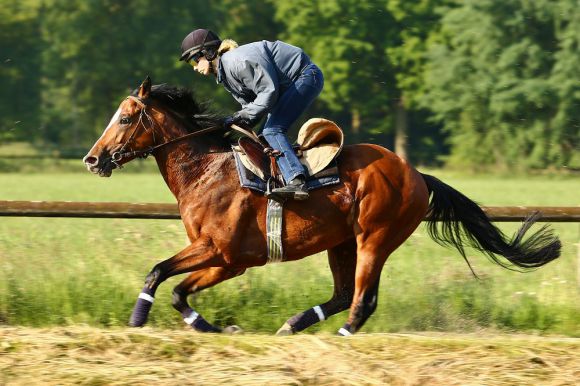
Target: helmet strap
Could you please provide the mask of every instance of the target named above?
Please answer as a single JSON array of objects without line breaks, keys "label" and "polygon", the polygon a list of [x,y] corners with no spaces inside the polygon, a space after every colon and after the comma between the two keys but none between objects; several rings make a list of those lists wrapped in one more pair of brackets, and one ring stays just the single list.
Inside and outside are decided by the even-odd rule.
[{"label": "helmet strap", "polygon": [[210,62],[211,62],[218,56],[217,49],[217,47],[214,51],[214,49],[207,49],[203,48],[202,51],[202,52],[207,60]]}]

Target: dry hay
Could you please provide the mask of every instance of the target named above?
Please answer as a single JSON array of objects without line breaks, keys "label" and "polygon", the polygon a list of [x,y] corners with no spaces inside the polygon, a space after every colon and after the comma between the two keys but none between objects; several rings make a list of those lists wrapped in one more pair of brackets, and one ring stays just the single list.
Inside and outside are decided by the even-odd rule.
[{"label": "dry hay", "polygon": [[545,338],[533,336],[481,334],[460,335],[440,334],[365,334],[344,338],[327,335],[303,335],[284,337],[257,335],[203,335],[189,331],[156,330],[147,328],[106,330],[76,326],[64,328],[40,329],[13,327],[0,327],[0,384],[11,385],[51,384],[126,385],[154,384],[159,385],[216,384],[239,385],[339,385],[389,384],[394,385],[575,385],[580,379],[580,340],[571,338]]}]

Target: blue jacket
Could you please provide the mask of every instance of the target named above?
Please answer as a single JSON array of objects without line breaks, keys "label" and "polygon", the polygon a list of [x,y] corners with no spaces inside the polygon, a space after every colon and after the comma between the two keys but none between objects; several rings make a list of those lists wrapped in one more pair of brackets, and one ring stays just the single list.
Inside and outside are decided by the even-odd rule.
[{"label": "blue jacket", "polygon": [[299,76],[304,68],[311,63],[310,58],[299,48],[280,41],[271,42],[266,40],[244,45],[226,52],[220,58],[217,74],[217,82],[222,84],[231,95],[242,105],[242,110],[238,114],[241,118],[253,121],[257,121],[274,107],[278,99]]}]

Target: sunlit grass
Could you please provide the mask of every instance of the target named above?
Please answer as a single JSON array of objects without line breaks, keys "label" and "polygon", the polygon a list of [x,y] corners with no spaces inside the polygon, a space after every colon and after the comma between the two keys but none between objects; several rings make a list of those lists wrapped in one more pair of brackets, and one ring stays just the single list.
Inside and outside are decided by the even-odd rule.
[{"label": "sunlit grass", "polygon": [[574,339],[559,337],[540,337],[518,334],[503,335],[487,331],[474,334],[425,333],[417,334],[360,334],[346,338],[325,334],[280,337],[249,333],[238,335],[197,334],[187,328],[168,330],[153,328],[136,329],[124,328],[101,329],[87,326],[68,326],[50,328],[0,327],[0,377],[6,385],[52,384],[77,385],[143,384],[168,385],[184,384],[271,385],[420,385],[563,385],[574,384],[580,364],[580,344]]},{"label": "sunlit grass", "polygon": [[[5,218],[0,218],[0,323],[38,326],[83,323],[99,326],[125,325],[145,276],[155,264],[183,248],[187,241],[180,221],[164,220]],[[580,297],[577,278],[580,224],[553,224],[564,245],[562,258],[537,271],[525,274],[510,272],[490,263],[480,254],[470,251],[469,256],[482,280],[474,280],[458,252],[435,245],[421,226],[389,259],[383,271],[377,311],[365,326],[364,331],[395,331],[416,330],[473,331],[483,327],[577,335],[580,330]],[[234,323],[254,332],[274,332],[289,316],[327,300],[332,292],[332,281],[325,255],[321,254],[300,261],[250,269],[243,275],[204,292],[194,302],[196,308],[208,319],[222,325]],[[0,200],[37,200],[170,202],[174,200],[159,174],[135,174],[120,172],[108,180],[83,173],[25,174],[0,174]],[[522,205],[577,206],[580,181],[574,178],[466,176],[434,171],[432,173],[483,205]],[[179,327],[183,322],[170,305],[171,289],[185,276],[169,279],[160,287],[150,319],[152,325],[160,327]],[[344,312],[308,331],[334,331],[343,324],[347,316]],[[511,235],[517,224],[500,224],[501,229]]]}]

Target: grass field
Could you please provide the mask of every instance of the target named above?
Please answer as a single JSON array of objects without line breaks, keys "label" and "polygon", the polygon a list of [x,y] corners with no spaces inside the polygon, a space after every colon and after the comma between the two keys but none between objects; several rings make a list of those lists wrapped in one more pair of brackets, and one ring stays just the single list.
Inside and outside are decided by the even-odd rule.
[{"label": "grass field", "polygon": [[[16,326],[62,326],[82,323],[100,327],[123,326],[127,320],[144,278],[154,264],[184,247],[187,241],[180,221],[168,220],[1,218],[0,223],[0,324]],[[563,243],[563,257],[543,268],[528,274],[510,272],[490,263],[481,255],[470,252],[470,258],[482,280],[474,280],[458,252],[435,245],[421,227],[388,261],[382,275],[378,309],[362,331],[369,332],[434,331],[477,331],[485,329],[580,336],[580,300],[578,256],[580,224],[553,224]],[[244,275],[206,291],[194,300],[195,308],[209,320],[221,325],[236,324],[251,332],[272,333],[291,315],[327,300],[332,291],[332,281],[324,253],[300,261],[251,269]],[[60,200],[85,201],[174,202],[159,174],[116,173],[108,180],[84,173],[0,174],[0,200]],[[580,179],[571,177],[518,177],[464,176],[447,172],[431,171],[437,176],[483,205],[523,205],[576,206],[580,204]],[[170,279],[160,287],[150,319],[150,325],[157,328],[179,328],[184,323],[170,305],[171,289],[182,277]],[[333,332],[345,322],[345,312],[307,331]],[[518,224],[500,224],[505,233],[512,233]]]},{"label": "grass field", "polygon": [[361,334],[348,338],[334,337],[326,334],[274,337],[254,334],[230,336],[200,335],[189,330],[125,329],[104,329],[77,327],[38,329],[15,327],[0,327],[0,385],[133,385],[137,384],[174,385],[442,385],[575,385],[580,376],[580,341],[569,338],[542,338],[524,335],[470,334]]}]

